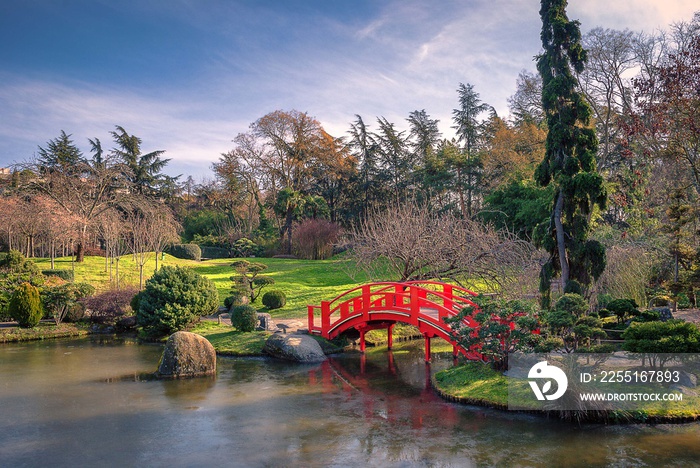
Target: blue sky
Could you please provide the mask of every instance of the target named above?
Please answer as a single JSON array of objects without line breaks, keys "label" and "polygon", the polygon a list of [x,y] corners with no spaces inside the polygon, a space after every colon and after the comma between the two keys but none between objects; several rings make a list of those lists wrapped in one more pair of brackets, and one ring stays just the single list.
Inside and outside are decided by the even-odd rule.
[{"label": "blue sky", "polygon": [[[143,139],[143,151],[164,149],[171,160],[167,173],[211,177],[210,165],[233,146],[231,140],[262,115],[277,109],[305,111],[317,118],[331,135],[344,136],[357,113],[370,123],[382,115],[402,128],[410,111],[423,109],[439,120],[444,135],[451,136],[451,110],[457,105],[456,88],[460,82],[472,84],[483,101],[495,107],[501,116],[507,116],[507,98],[514,93],[517,75],[523,69],[534,71],[533,57],[540,51],[538,0],[258,0],[235,1],[196,0],[124,1],[88,0],[0,0],[0,167],[32,158],[39,147],[65,130],[87,155],[89,138],[99,138],[106,149],[113,146],[108,132],[118,125]],[[597,26],[650,32],[678,21],[689,21],[699,7],[696,0],[640,0],[633,2],[612,2],[608,0],[570,0],[569,17],[580,20],[584,32]]]}]

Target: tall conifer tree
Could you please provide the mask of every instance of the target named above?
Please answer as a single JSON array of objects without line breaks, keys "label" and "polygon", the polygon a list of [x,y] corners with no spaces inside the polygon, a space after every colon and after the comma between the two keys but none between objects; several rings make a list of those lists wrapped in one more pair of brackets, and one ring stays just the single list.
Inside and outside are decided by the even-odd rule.
[{"label": "tall conifer tree", "polygon": [[590,125],[591,109],[583,95],[577,91],[574,72],[579,73],[583,70],[586,59],[586,52],[581,45],[581,35],[578,21],[570,21],[566,14],[567,0],[542,0],[540,13],[543,23],[541,37],[544,52],[538,57],[537,67],[542,79],[542,102],[548,129],[545,158],[535,171],[535,178],[541,186],[555,185],[554,202],[550,222],[540,228],[536,241],[550,253],[549,261],[542,267],[540,287],[543,305],[548,308],[550,301],[550,280],[559,273],[563,289],[576,290],[572,281],[576,281],[585,288],[593,279],[597,279],[605,267],[605,249],[600,243],[587,239],[590,228],[591,213],[595,204],[603,208],[607,199],[602,177],[596,172],[595,156],[598,144],[594,129]]}]

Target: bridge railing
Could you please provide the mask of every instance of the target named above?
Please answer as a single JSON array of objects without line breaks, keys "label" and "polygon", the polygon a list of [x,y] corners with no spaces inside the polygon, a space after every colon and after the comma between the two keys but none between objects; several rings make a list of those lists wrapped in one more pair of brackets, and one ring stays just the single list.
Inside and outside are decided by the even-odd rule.
[{"label": "bridge railing", "polygon": [[[370,320],[369,314],[371,310],[394,310],[407,312],[415,321],[422,309],[431,309],[437,312],[436,318],[429,314],[425,315],[422,319],[431,321],[437,326],[444,326],[443,317],[457,315],[464,307],[476,305],[468,298],[477,294],[459,286],[436,282],[424,281],[400,282],[384,282],[367,284],[349,290],[329,301],[322,301],[320,306],[310,304],[307,308],[309,328],[310,333],[326,334],[339,323],[356,317],[362,314],[366,322]],[[320,327],[317,323],[317,314],[320,318]],[[434,290],[427,288],[422,285],[427,285]]]}]

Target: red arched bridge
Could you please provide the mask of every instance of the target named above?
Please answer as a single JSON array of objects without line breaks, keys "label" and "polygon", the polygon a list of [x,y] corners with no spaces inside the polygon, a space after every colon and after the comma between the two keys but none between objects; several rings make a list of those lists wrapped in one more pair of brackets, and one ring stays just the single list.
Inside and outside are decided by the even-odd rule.
[{"label": "red arched bridge", "polygon": [[[408,282],[380,282],[363,285],[350,290],[329,301],[322,301],[320,306],[308,305],[308,329],[310,333],[317,334],[331,340],[352,327],[360,333],[360,350],[365,352],[365,332],[376,329],[388,329],[388,347],[392,348],[392,330],[397,321],[416,326],[425,339],[425,352],[426,362],[430,361],[430,338],[439,337],[451,343],[454,355],[461,353],[470,359],[480,359],[482,355],[473,349],[463,349],[452,339],[450,326],[443,322],[443,318],[456,316],[465,306],[477,306],[470,299],[478,294],[461,287],[445,283],[426,281],[412,281]],[[476,329],[479,325],[470,317],[465,317],[465,324]]]}]

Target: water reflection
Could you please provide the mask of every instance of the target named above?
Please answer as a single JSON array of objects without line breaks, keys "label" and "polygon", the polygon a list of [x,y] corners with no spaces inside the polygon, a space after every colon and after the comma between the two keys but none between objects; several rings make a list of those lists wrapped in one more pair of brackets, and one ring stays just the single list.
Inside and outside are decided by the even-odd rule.
[{"label": "water reflection", "polygon": [[[439,418],[435,418],[433,405],[442,405],[443,401],[432,390],[430,380],[430,365],[411,361],[403,362],[406,367],[411,366],[410,372],[396,364],[393,352],[389,351],[384,355],[386,362],[379,360],[368,360],[366,355],[354,358],[332,358],[309,372],[309,387],[320,388],[323,394],[335,397],[339,392],[354,397],[353,404],[361,407],[361,413],[368,422],[379,419],[393,425],[407,425],[414,429],[419,429],[428,424],[433,425],[437,424],[445,428],[452,428],[457,424],[458,418],[457,408],[453,405],[446,405],[440,413]],[[424,367],[422,382],[416,382],[415,365]],[[413,374],[404,379],[402,373]]]},{"label": "water reflection", "polygon": [[438,398],[429,388],[429,372],[451,364],[451,356],[434,356],[431,368],[425,367],[421,346],[400,346],[392,353],[339,356],[321,364],[308,366],[264,359],[219,358],[216,378],[159,381],[139,378],[121,379],[115,377],[153,373],[162,349],[158,346],[91,338],[0,347],[0,464],[4,466],[184,466],[522,466],[612,466],[695,465],[700,459],[700,425],[664,426],[576,426],[533,416],[452,404]]}]

